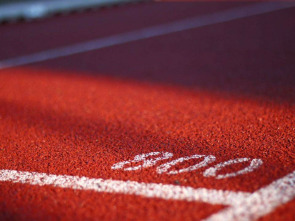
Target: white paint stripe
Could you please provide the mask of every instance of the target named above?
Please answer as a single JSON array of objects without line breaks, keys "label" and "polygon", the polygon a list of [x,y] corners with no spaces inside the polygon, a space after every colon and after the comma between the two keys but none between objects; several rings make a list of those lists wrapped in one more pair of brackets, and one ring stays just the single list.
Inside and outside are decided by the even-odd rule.
[{"label": "white paint stripe", "polygon": [[126,194],[138,195],[139,196],[151,198],[159,198],[167,200],[174,200],[197,201],[204,202],[212,204],[233,205],[242,198],[248,197],[251,193],[216,190],[213,190],[202,188],[195,189],[190,187],[186,187],[166,184],[146,183],[141,183],[133,181],[123,181],[107,179],[106,180],[98,178],[99,179],[64,175],[52,175],[43,173],[31,172],[24,172],[13,170],[0,170],[0,181],[9,181],[15,183],[19,183],[43,186],[46,185],[52,185],[56,187],[84,190],[90,190],[100,192]]},{"label": "white paint stripe", "polygon": [[266,187],[262,188],[245,198],[237,202],[232,206],[217,213],[206,219],[206,221],[225,221],[223,220],[231,221],[235,221],[237,220],[242,221],[246,221],[255,220],[273,211],[277,207],[295,198],[295,170],[293,172],[284,177],[280,179],[275,181]]},{"label": "white paint stripe", "polygon": [[231,9],[224,11],[202,16],[195,17],[170,23],[141,29],[134,31],[102,38],[97,39],[90,41],[59,48],[44,51],[23,56],[0,61],[0,69],[12,67],[34,63],[71,55],[90,51],[140,40],[164,35],[177,32],[219,23],[225,22],[257,15],[275,11],[282,9],[293,7],[295,6],[295,2],[272,2],[268,3],[260,3]]},{"label": "white paint stripe", "polygon": [[22,172],[14,170],[0,170],[0,181],[9,181],[15,183],[19,183],[43,186],[50,185],[57,187],[84,190],[90,190],[98,192],[125,194],[131,194],[151,198],[159,198],[167,200],[180,200],[204,202],[214,204],[229,205],[229,207],[213,215],[203,221],[221,221],[225,220],[230,221],[248,221],[255,220],[271,212],[277,207],[295,198],[295,171],[263,188],[260,189],[253,193],[226,191],[201,188],[196,189],[189,187],[184,187],[172,185],[151,183],[141,183],[133,181],[121,181],[108,179],[108,180],[74,176],[62,175],[52,175],[43,173],[31,172]]}]

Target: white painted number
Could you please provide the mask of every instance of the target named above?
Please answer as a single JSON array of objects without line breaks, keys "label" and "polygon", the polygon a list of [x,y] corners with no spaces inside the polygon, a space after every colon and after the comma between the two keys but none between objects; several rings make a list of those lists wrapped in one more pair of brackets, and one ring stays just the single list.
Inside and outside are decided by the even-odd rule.
[{"label": "white painted number", "polygon": [[[260,167],[264,162],[260,159],[240,158],[237,158],[220,163],[205,170],[203,174],[204,177],[214,177],[217,179],[221,179],[233,177],[244,174],[249,173]],[[183,157],[165,163],[161,165],[156,168],[156,172],[159,174],[164,174],[172,175],[187,172],[191,172],[200,168],[205,167],[209,164],[215,161],[216,157],[212,155],[207,156],[205,155],[200,155],[196,154],[191,156]],[[157,162],[162,160],[166,160],[174,156],[173,154],[168,152],[151,152],[151,153],[136,155],[133,160],[129,161],[124,161],[117,163],[112,166],[112,169],[122,169],[126,171],[133,171],[145,168],[151,167],[157,164]],[[238,164],[239,163],[247,162],[251,161],[249,166],[236,172],[229,173],[223,174],[217,174],[217,172],[226,167],[230,165]],[[171,170],[171,166],[172,167],[185,161],[188,161],[194,159],[199,159],[203,157],[203,160],[195,165],[184,168],[177,170]],[[131,167],[124,167],[129,164],[143,161],[142,165],[135,166]],[[152,156],[158,156],[155,158],[149,158]]]},{"label": "white painted number", "polygon": [[[209,155],[210,156],[200,155],[191,155],[193,156],[186,157],[182,157],[172,161],[159,166],[157,169],[157,173],[162,174],[160,173],[175,174],[186,172],[190,172],[206,166],[210,163],[215,161],[215,156]],[[204,158],[204,160],[194,165],[183,169],[177,170],[172,170],[168,172],[167,171],[173,166],[179,163],[193,159],[197,159],[200,158]]]},{"label": "white painted number", "polygon": [[[163,153],[159,152],[150,152],[152,153],[136,155],[132,161],[125,161],[117,163],[112,166],[112,169],[122,169],[126,171],[138,170],[138,169],[150,167],[155,165],[158,161],[168,159],[172,157],[173,155],[172,153],[166,152]],[[143,164],[138,166],[123,168],[126,164],[127,164],[135,163],[143,161]],[[151,156],[160,156],[154,159],[146,159]]]},{"label": "white painted number", "polygon": [[217,179],[221,179],[231,177],[235,177],[235,176],[251,172],[261,166],[263,162],[262,161],[261,159],[253,159],[248,167],[245,168],[236,172],[224,174],[220,174],[216,176],[216,172],[227,166],[234,164],[245,162],[249,161],[251,159],[247,158],[237,158],[239,159],[230,160],[216,165],[216,166],[208,168],[204,173],[203,175],[206,177],[214,176]]}]

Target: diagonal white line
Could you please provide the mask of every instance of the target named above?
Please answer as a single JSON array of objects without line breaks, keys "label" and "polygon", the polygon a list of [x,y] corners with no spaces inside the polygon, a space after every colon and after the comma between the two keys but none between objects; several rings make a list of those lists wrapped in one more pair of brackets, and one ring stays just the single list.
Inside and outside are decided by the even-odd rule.
[{"label": "diagonal white line", "polygon": [[217,190],[201,188],[195,189],[191,187],[178,186],[174,185],[151,183],[142,183],[134,181],[125,181],[106,179],[101,179],[64,175],[56,175],[33,172],[25,172],[13,170],[0,170],[0,181],[9,181],[15,183],[19,183],[42,186],[47,185],[63,188],[67,188],[83,190],[91,190],[97,192],[124,194],[128,194],[151,198],[159,198],[167,200],[176,200],[195,201],[204,202],[212,204],[233,205],[251,194],[250,193],[244,192],[238,192]]},{"label": "diagonal white line", "polygon": [[191,18],[177,21],[170,23],[154,26],[112,36],[97,39],[64,47],[52,49],[40,52],[9,59],[0,61],[0,69],[12,67],[34,63],[71,55],[90,51],[131,42],[135,41],[164,35],[177,32],[220,23],[266,13],[276,11],[282,9],[293,7],[295,6],[295,2],[271,2],[269,3],[260,3],[231,9],[211,14]]},{"label": "diagonal white line", "polygon": [[237,221],[235,220],[244,221],[248,221],[255,220],[275,210],[279,206],[288,202],[294,199],[295,195],[295,170],[293,172],[273,182],[267,186],[260,189],[256,191],[249,196],[238,201],[232,206],[225,209],[211,216],[203,221],[221,221],[225,220],[230,221]]}]

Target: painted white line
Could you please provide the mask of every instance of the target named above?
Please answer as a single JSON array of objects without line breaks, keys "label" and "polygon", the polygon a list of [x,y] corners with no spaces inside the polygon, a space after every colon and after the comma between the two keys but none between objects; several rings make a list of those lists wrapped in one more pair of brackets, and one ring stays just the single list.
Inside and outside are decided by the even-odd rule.
[{"label": "painted white line", "polygon": [[0,170],[0,181],[7,181],[15,183],[19,183],[43,186],[50,185],[57,187],[84,190],[90,190],[100,192],[136,195],[151,198],[159,198],[167,200],[180,200],[204,202],[214,204],[228,205],[229,207],[210,216],[204,221],[221,221],[225,220],[230,221],[246,221],[255,220],[271,212],[277,207],[295,198],[295,171],[252,193],[227,191],[199,188],[195,189],[190,187],[185,187],[165,184],[147,183],[141,183],[133,181],[123,181],[107,179],[100,179],[63,175],[55,175],[33,172],[24,172],[13,170]]},{"label": "painted white line", "polygon": [[225,221],[223,220],[231,221],[235,221],[237,220],[242,221],[246,221],[255,220],[273,211],[277,207],[295,198],[295,170],[293,172],[284,177],[280,179],[275,181],[266,187],[260,189],[249,196],[236,203],[236,204],[223,210],[218,213],[211,216],[205,221]]},{"label": "painted white line", "polygon": [[177,21],[170,23],[154,26],[112,36],[97,39],[90,41],[54,49],[44,51],[0,61],[0,69],[1,69],[34,63],[61,57],[67,56],[99,49],[122,44],[144,39],[155,37],[177,32],[220,23],[253,16],[275,11],[282,9],[293,7],[295,6],[295,2],[269,2],[267,3],[260,3],[231,9],[220,12]]},{"label": "painted white line", "polygon": [[139,196],[151,198],[159,198],[167,200],[174,200],[197,201],[209,203],[213,204],[232,205],[241,199],[249,196],[249,193],[217,190],[213,190],[202,188],[195,189],[190,187],[186,187],[173,185],[152,183],[141,183],[134,181],[123,181],[107,179],[101,179],[64,175],[55,175],[33,172],[24,172],[13,170],[0,170],[0,181],[9,181],[15,183],[19,183],[43,186],[46,185],[52,185],[56,187],[84,190],[90,190],[100,192],[126,194],[138,195]]}]

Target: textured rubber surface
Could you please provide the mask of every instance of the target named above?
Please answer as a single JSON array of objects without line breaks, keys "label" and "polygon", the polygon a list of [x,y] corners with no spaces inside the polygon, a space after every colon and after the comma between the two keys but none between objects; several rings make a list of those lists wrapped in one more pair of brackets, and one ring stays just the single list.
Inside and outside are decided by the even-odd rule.
[{"label": "textured rubber surface", "polygon": [[[253,192],[290,173],[295,170],[294,130],[295,120],[294,36],[295,9],[291,8],[284,10],[140,41],[20,67],[0,70],[0,169],[6,169],[119,180],[169,184],[210,189]],[[196,202],[178,201],[119,194],[99,193],[88,191],[57,188],[52,186],[35,186],[1,181],[0,196],[1,220],[8,220],[86,220],[202,220],[219,211],[226,206]],[[79,15],[75,15],[25,24],[18,24],[0,27],[1,59],[8,58],[91,39],[136,29],[141,27],[213,12],[242,5],[235,3],[154,4],[150,3]],[[264,163],[255,171],[229,178],[219,179],[202,175],[209,166],[190,172],[172,175],[156,173],[156,166],[133,171],[112,170],[114,163],[133,159],[136,155],[155,151],[174,153],[173,159],[196,154],[213,155],[216,159],[213,165],[237,158],[261,159]],[[260,219],[262,220],[294,220],[295,201],[291,200]],[[223,168],[222,173],[230,173],[246,167],[250,163],[241,163]],[[176,169],[185,168],[195,164],[201,160],[189,160],[172,168]],[[23,38],[16,42],[21,32]],[[169,13],[177,8],[176,13]]]}]

